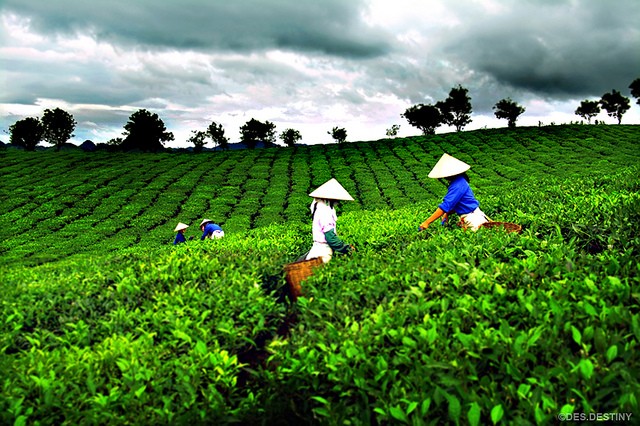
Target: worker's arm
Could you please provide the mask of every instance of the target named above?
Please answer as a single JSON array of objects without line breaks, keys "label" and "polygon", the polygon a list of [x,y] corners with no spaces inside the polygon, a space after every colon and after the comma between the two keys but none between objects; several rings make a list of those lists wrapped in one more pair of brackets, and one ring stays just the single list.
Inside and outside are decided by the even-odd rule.
[{"label": "worker's arm", "polygon": [[353,249],[349,245],[345,243],[335,234],[335,230],[332,229],[324,233],[327,243],[335,252],[344,253],[344,254],[348,253]]},{"label": "worker's arm", "polygon": [[438,207],[434,213],[418,227],[422,230],[423,230],[428,228],[430,224],[439,218],[446,212],[439,207]]}]

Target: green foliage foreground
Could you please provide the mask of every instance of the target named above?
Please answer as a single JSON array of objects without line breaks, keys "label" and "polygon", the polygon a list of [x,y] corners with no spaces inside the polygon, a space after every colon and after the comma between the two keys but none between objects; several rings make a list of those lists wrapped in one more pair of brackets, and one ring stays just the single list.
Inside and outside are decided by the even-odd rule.
[{"label": "green foliage foreground", "polygon": [[[634,138],[589,148],[603,152],[606,163],[584,157],[590,172],[563,164],[564,173],[532,173],[513,182],[490,176],[490,166],[505,140],[496,140],[493,148],[466,143],[477,165],[472,181],[484,209],[494,219],[523,224],[521,235],[486,229],[474,233],[436,225],[419,234],[415,227],[438,202],[438,195],[426,195],[422,201],[401,204],[401,197],[384,199],[398,207],[344,210],[339,219],[339,234],[359,249],[351,256],[332,259],[303,284],[305,295],[293,306],[284,296],[283,266],[311,245],[308,218],[231,232],[222,240],[189,243],[176,247],[151,243],[89,246],[90,255],[68,253],[67,258],[34,266],[28,254],[19,266],[17,254],[5,246],[4,255],[15,263],[1,266],[0,380],[0,422],[4,424],[226,424],[387,424],[498,423],[543,424],[554,422],[559,412],[639,413],[640,278],[640,185],[638,165],[610,167],[614,164],[634,164]],[[514,154],[549,161],[556,161],[553,144]],[[366,206],[368,180],[356,179],[357,206]],[[503,174],[516,173],[528,163],[495,166]],[[362,157],[386,158],[382,148],[371,145]],[[372,164],[370,176],[383,174],[374,161],[350,162],[353,167]],[[13,247],[19,253],[31,253],[30,242]],[[411,184],[398,185],[409,198]]]}]

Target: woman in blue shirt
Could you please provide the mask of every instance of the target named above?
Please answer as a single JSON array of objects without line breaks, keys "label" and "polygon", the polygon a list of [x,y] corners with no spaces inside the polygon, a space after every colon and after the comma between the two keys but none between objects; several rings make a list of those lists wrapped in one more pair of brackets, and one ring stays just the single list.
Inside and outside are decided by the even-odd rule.
[{"label": "woman in blue shirt", "polygon": [[175,245],[186,242],[186,239],[184,235],[185,230],[189,227],[185,224],[180,222],[173,231],[177,233],[173,244]]},{"label": "woman in blue shirt", "polygon": [[224,237],[224,233],[221,227],[209,219],[203,219],[200,225],[200,227],[203,232],[201,239],[202,241],[206,238],[215,239]]},{"label": "woman in blue shirt", "polygon": [[444,216],[442,222],[446,222],[448,215],[452,212],[457,213],[460,217],[460,222],[463,227],[477,230],[480,226],[488,221],[485,214],[479,209],[479,203],[476,199],[469,185],[469,179],[465,172],[470,169],[469,165],[445,153],[436,164],[429,174],[429,178],[445,178],[449,181],[447,193],[442,202],[433,214],[419,226],[420,230],[427,229],[431,223]]}]

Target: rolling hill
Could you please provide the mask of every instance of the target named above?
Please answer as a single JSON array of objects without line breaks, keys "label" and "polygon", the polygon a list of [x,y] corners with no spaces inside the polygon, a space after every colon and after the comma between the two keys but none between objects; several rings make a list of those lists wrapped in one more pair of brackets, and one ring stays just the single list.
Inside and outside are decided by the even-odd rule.
[{"label": "rolling hill", "polygon": [[[564,416],[583,413],[632,413],[638,411],[640,326],[638,262],[640,243],[639,126],[569,125],[530,128],[498,129],[365,142],[225,152],[151,154],[0,151],[2,313],[0,367],[3,373],[0,413],[1,422],[56,424],[97,423],[343,424],[546,423]],[[356,200],[339,206],[339,235],[358,249],[351,256],[338,256],[303,283],[304,296],[293,305],[286,297],[283,267],[311,246],[308,192],[335,176]],[[471,164],[471,185],[485,212],[494,220],[521,223],[521,235],[489,230],[467,233],[454,226],[433,226],[420,234],[415,229],[437,206],[446,189],[426,175],[444,151]],[[219,241],[199,241],[198,223],[205,216],[222,225],[227,236]],[[196,240],[173,247],[173,228],[178,221],[192,225],[186,232]]]}]

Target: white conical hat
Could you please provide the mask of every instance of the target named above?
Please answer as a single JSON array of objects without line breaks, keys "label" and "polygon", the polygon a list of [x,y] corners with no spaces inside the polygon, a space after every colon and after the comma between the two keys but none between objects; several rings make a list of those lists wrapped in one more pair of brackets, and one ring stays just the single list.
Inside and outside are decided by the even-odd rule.
[{"label": "white conical hat", "polygon": [[179,222],[176,227],[175,226],[174,232],[180,232],[178,231],[183,230],[189,227],[189,226],[181,222]]},{"label": "white conical hat", "polygon": [[470,165],[467,164],[447,154],[445,152],[427,176],[430,178],[443,178],[457,175],[465,172],[470,169]]},{"label": "white conical hat", "polygon": [[352,201],[354,200],[350,195],[334,177],[309,194],[312,198],[324,199],[341,200]]},{"label": "white conical hat", "polygon": [[212,220],[208,219],[204,218],[206,219],[203,219],[199,226],[201,227],[207,223],[212,222]]}]

